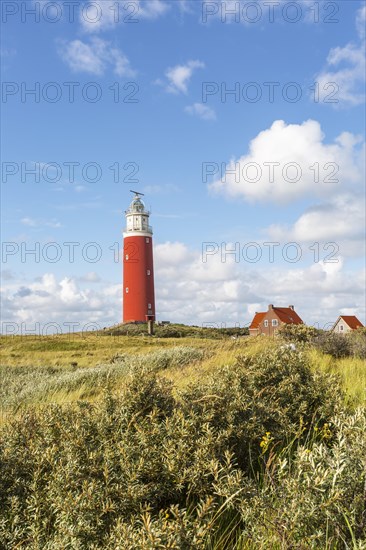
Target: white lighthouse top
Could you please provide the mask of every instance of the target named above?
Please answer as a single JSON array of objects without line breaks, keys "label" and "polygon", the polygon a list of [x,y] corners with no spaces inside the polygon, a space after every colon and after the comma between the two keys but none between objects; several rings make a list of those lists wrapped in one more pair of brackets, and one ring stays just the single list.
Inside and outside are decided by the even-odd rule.
[{"label": "white lighthouse top", "polygon": [[144,213],[149,216],[149,212],[145,210],[145,206],[143,202],[139,196],[135,196],[126,212],[126,214],[135,213]]},{"label": "white lighthouse top", "polygon": [[142,235],[151,236],[153,232],[152,228],[149,224],[149,217],[150,213],[145,207],[144,203],[140,197],[141,193],[134,192],[135,195],[129,207],[125,212],[126,216],[126,228],[123,236]]}]

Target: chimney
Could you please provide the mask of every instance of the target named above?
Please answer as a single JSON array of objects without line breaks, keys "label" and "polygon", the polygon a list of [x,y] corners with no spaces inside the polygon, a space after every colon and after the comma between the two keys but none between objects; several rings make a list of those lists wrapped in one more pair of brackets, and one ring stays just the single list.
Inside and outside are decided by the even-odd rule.
[{"label": "chimney", "polygon": [[268,310],[273,310],[273,306],[274,308],[273,304],[269,304],[268,306]]},{"label": "chimney", "polygon": [[294,310],[294,305],[289,305],[288,307],[292,310]]}]

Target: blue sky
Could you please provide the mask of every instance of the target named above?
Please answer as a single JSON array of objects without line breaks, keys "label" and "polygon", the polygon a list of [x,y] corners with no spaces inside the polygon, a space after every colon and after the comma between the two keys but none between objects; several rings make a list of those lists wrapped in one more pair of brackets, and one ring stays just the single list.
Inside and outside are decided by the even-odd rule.
[{"label": "blue sky", "polygon": [[[75,16],[72,22],[67,2],[2,2],[2,159],[3,321],[31,329],[36,325],[94,322],[103,326],[121,321],[121,264],[114,260],[115,243],[121,243],[125,209],[130,201],[130,188],[144,192],[154,228],[157,318],[189,323],[245,324],[269,303],[294,305],[306,322],[324,324],[334,321],[340,313],[355,313],[364,323],[364,118],[365,112],[364,43],[365,3],[356,1],[338,2],[274,2],[271,22],[268,2],[175,0],[73,2]],[[74,261],[70,261],[69,242],[77,242]],[[261,252],[261,260],[253,263],[250,251]],[[269,261],[268,244],[275,243],[273,261]],[[27,170],[39,170],[39,183]],[[116,165],[120,167],[119,182],[114,181]],[[92,262],[93,250],[101,256]],[[75,163],[73,179],[69,163]],[[36,256],[24,253],[35,248]],[[25,92],[36,88],[36,96]],[[232,248],[237,254],[224,254]]]}]

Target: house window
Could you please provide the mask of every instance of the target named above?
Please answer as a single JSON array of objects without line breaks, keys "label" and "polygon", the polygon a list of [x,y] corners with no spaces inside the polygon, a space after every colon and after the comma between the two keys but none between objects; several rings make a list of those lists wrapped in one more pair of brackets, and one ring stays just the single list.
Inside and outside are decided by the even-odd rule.
[{"label": "house window", "polygon": [[265,320],[264,323],[264,327],[268,327],[268,320]]},{"label": "house window", "polygon": [[149,277],[151,273],[150,270],[147,270],[147,274]]},{"label": "house window", "polygon": [[150,239],[148,238],[146,238],[146,243],[149,243],[150,241]]},{"label": "house window", "polygon": [[340,325],[339,329],[340,327],[340,331],[343,331],[344,329],[343,325]]},{"label": "house window", "polygon": [[272,319],[272,325],[273,327],[278,326],[278,320],[276,319]]}]

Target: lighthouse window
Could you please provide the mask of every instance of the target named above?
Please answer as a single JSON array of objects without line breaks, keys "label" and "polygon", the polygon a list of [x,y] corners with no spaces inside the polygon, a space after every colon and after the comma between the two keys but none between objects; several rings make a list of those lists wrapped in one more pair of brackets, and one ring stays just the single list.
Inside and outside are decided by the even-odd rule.
[{"label": "lighthouse window", "polygon": [[150,270],[147,270],[147,275],[149,276],[151,274]]},{"label": "lighthouse window", "polygon": [[150,308],[152,307],[150,303],[148,305],[148,309],[152,309]]},{"label": "lighthouse window", "polygon": [[129,256],[130,255],[126,254],[125,259],[128,260],[129,260]]},{"label": "lighthouse window", "polygon": [[149,243],[150,242],[149,238],[146,238],[146,243]]},{"label": "lighthouse window", "polygon": [[125,290],[126,294],[129,293],[129,289],[127,286]]}]

